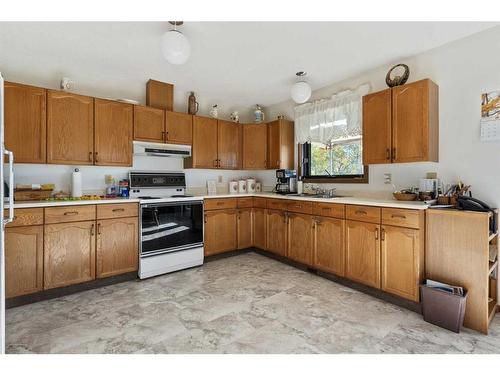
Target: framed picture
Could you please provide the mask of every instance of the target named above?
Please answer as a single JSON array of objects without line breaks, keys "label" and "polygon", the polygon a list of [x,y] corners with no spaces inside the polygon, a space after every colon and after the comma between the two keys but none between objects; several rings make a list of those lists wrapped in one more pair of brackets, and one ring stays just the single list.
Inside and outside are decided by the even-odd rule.
[{"label": "framed picture", "polygon": [[486,121],[496,119],[500,119],[500,90],[494,91],[487,93],[483,93],[481,96],[481,116],[483,121]]}]

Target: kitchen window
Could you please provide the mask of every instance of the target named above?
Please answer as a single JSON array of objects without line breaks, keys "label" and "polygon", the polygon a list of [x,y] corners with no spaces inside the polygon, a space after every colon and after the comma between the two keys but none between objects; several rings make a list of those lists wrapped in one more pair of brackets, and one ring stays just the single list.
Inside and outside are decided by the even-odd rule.
[{"label": "kitchen window", "polygon": [[296,107],[295,112],[296,140],[299,145],[299,155],[300,167],[299,172],[305,182],[356,183],[368,183],[368,168],[362,164],[362,96],[369,92],[369,85],[364,85],[353,91],[345,91],[328,98]]}]

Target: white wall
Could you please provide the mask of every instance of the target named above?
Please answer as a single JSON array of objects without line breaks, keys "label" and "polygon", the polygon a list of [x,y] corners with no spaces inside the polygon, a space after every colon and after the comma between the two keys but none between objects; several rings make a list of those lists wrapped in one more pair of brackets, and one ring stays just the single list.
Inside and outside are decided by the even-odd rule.
[{"label": "white wall", "polygon": [[[459,178],[468,184],[472,184],[472,191],[475,196],[497,207],[500,207],[500,143],[482,143],[479,138],[480,102],[480,95],[485,92],[500,89],[500,27],[496,27],[402,61],[410,66],[410,82],[429,77],[439,85],[439,118],[440,124],[439,163],[416,163],[385,165],[372,165],[369,169],[369,185],[340,184],[332,185],[340,189],[364,190],[377,191],[383,190],[390,191],[392,187],[383,184],[383,173],[392,173],[393,182],[400,188],[418,184],[418,179],[425,176],[425,172],[434,171],[446,182],[455,181]],[[377,68],[359,76],[344,80],[313,92],[312,100],[327,97],[339,91],[356,87],[364,83],[370,83],[373,91],[385,89],[385,77],[390,65]],[[268,107],[268,118],[273,118],[280,112],[292,119],[294,103],[288,101]],[[334,61],[331,69],[335,69]]]}]

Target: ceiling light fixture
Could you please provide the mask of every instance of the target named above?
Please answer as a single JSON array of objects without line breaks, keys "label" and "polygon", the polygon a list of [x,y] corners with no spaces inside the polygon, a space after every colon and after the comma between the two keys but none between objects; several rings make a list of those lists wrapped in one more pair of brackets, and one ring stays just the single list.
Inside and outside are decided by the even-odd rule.
[{"label": "ceiling light fixture", "polygon": [[190,55],[190,44],[188,40],[181,32],[177,30],[177,26],[183,25],[183,21],[169,21],[170,24],[174,26],[175,29],[167,31],[162,37],[161,42],[161,47],[164,58],[170,63],[176,65],[181,65],[185,63],[188,59]]},{"label": "ceiling light fixture", "polygon": [[291,90],[291,96],[294,101],[299,104],[305,103],[311,96],[312,91],[310,85],[305,81],[306,72],[301,71],[296,73],[297,78],[297,82],[292,85]]}]

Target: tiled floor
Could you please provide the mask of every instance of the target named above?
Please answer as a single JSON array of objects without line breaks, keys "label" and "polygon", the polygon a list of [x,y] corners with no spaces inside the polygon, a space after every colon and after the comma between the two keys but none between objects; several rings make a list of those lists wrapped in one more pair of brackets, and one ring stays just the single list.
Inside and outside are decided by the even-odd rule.
[{"label": "tiled floor", "polygon": [[7,315],[7,352],[13,353],[291,353],[500,353],[500,315],[493,322],[490,335],[486,336],[466,329],[458,335],[424,322],[420,315],[254,253],[250,253],[207,263],[203,267],[179,272],[143,281],[132,281],[8,310]]}]

